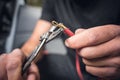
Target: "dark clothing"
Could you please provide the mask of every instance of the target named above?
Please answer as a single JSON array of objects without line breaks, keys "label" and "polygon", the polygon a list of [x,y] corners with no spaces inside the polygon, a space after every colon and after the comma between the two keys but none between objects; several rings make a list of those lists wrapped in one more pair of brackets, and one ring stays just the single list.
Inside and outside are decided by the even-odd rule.
[{"label": "dark clothing", "polygon": [[79,27],[87,28],[96,26],[100,25],[111,24],[120,24],[120,4],[119,6],[120,0],[46,0],[44,7],[43,5],[43,10],[42,19],[49,20],[47,21],[58,20],[56,21],[64,23],[66,26],[70,26],[69,27],[74,29],[74,30],[78,28]]},{"label": "dark clothing", "polygon": [[[55,20],[62,23],[68,27],[74,32],[77,28],[88,28],[101,25],[110,24],[120,24],[120,7],[119,2],[120,4],[120,0],[44,0],[43,11],[41,18],[42,19],[49,21]],[[79,78],[76,71],[75,66],[75,51],[70,49],[68,49],[67,51],[68,54],[64,56],[62,55],[49,54],[49,55],[44,57],[43,61],[41,61],[40,69],[41,73],[41,78],[44,78],[41,80],[79,80]],[[81,63],[82,68],[82,72],[85,78],[85,80],[97,80],[97,78],[96,77],[91,75],[85,71],[84,65],[85,64]],[[62,39],[63,37],[65,39],[66,36],[62,35]]]}]

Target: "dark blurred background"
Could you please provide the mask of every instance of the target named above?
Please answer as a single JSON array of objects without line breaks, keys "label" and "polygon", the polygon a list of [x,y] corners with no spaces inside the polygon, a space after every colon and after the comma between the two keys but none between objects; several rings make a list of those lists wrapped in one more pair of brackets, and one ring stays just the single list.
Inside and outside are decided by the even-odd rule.
[{"label": "dark blurred background", "polygon": [[33,30],[35,25],[41,14],[41,12],[42,0],[0,0],[0,54],[5,52],[9,52],[13,50],[15,48],[20,48],[29,37],[31,34]]}]

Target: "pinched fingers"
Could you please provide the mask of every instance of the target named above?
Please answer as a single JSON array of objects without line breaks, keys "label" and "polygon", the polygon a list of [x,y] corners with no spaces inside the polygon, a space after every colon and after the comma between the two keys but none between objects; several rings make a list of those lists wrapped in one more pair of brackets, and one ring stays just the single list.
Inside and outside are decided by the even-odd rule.
[{"label": "pinched fingers", "polygon": [[118,72],[120,69],[120,44],[119,46],[120,42],[120,38],[119,36],[105,43],[99,45],[88,47],[86,47],[80,50],[79,53],[82,58],[83,56],[83,61],[86,66],[86,70],[90,73],[96,76],[103,77],[111,77],[109,76],[119,77],[120,75],[120,73]]},{"label": "pinched fingers", "polygon": [[67,46],[71,48],[75,48],[75,49],[84,47],[89,46],[91,46],[103,43],[104,42],[108,41],[112,39],[120,34],[120,27],[116,25],[104,25],[106,26],[101,26],[88,29],[85,30],[79,34],[77,34],[69,38],[65,41],[66,45]]}]

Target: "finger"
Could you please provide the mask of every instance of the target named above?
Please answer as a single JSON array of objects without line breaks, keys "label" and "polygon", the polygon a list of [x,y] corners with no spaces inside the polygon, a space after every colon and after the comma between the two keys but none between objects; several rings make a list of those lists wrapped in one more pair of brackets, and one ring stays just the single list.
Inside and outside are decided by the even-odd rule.
[{"label": "finger", "polygon": [[86,29],[79,28],[81,29],[77,29],[75,32],[75,34],[81,33],[81,32],[85,30]]},{"label": "finger", "polygon": [[39,71],[37,67],[33,62],[28,71],[28,75],[27,80],[40,80],[40,78]]},{"label": "finger", "polygon": [[29,74],[29,75],[27,79],[28,80],[37,80],[35,75],[33,73]]},{"label": "finger", "polygon": [[0,80],[7,80],[7,72],[5,68],[7,59],[7,54],[4,54],[0,55]]},{"label": "finger", "polygon": [[119,35],[120,31],[120,27],[118,26],[112,25],[109,25],[105,26],[101,26],[88,29],[87,29],[81,33],[79,34],[77,34],[69,38],[65,41],[66,46],[67,46],[71,48],[82,48],[82,47],[94,45],[102,43],[108,41],[112,39],[118,35]]},{"label": "finger", "polygon": [[115,69],[117,68],[111,67],[96,67],[86,66],[86,71],[95,76],[97,76],[101,78],[109,78],[107,77],[112,78],[114,78],[120,75],[115,75],[117,74],[119,70]]},{"label": "finger", "polygon": [[101,67],[114,67],[119,68],[120,64],[120,56],[116,57],[112,57],[108,58],[109,57],[102,59],[104,58],[96,59],[98,60],[94,59],[93,60],[85,59],[83,58],[82,60],[84,64],[88,66]]},{"label": "finger", "polygon": [[25,56],[24,58],[24,54],[20,51],[22,50],[16,49],[8,55],[8,61],[6,66],[8,78],[8,80],[22,80],[21,74],[22,68],[22,61],[23,63]]},{"label": "finger", "polygon": [[46,50],[44,50],[43,53],[44,55],[48,55],[49,52]]},{"label": "finger", "polygon": [[98,58],[108,56],[112,55],[110,56],[119,55],[120,55],[119,52],[120,54],[120,44],[119,46],[120,42],[120,37],[117,37],[107,42],[96,46],[88,47],[84,48],[79,51],[80,56],[84,57],[82,58],[91,59]]}]

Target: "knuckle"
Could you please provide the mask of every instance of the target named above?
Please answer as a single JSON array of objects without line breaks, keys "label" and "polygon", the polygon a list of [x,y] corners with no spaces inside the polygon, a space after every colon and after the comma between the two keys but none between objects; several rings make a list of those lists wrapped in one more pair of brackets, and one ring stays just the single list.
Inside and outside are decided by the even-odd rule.
[{"label": "knuckle", "polygon": [[12,53],[11,51],[12,55],[11,53],[10,55],[12,58],[14,53],[15,58],[16,57],[19,57],[21,59],[25,59],[25,55],[23,53],[20,49],[15,49],[15,51],[14,49]]},{"label": "knuckle", "polygon": [[[110,25],[106,25],[105,27],[111,29],[109,30],[111,35],[116,36],[120,34],[120,32],[119,34],[120,29],[119,25],[118,25],[108,24]],[[110,30],[111,30],[111,31],[110,32]]]},{"label": "knuckle", "polygon": [[88,43],[88,45],[93,44],[98,41],[97,40],[97,39],[99,35],[98,36],[97,32],[89,31],[87,31],[87,34],[89,34],[88,39],[87,45]]},{"label": "knuckle", "polygon": [[23,52],[19,49],[15,49],[14,48],[13,53],[17,53],[16,52],[18,53],[22,53]]},{"label": "knuckle", "polygon": [[6,58],[7,56],[7,54],[4,54],[0,55],[1,58]]},{"label": "knuckle", "polygon": [[7,63],[6,68],[8,70],[12,70],[17,68],[22,65],[21,61],[18,59],[11,59],[13,60],[9,60]]}]

